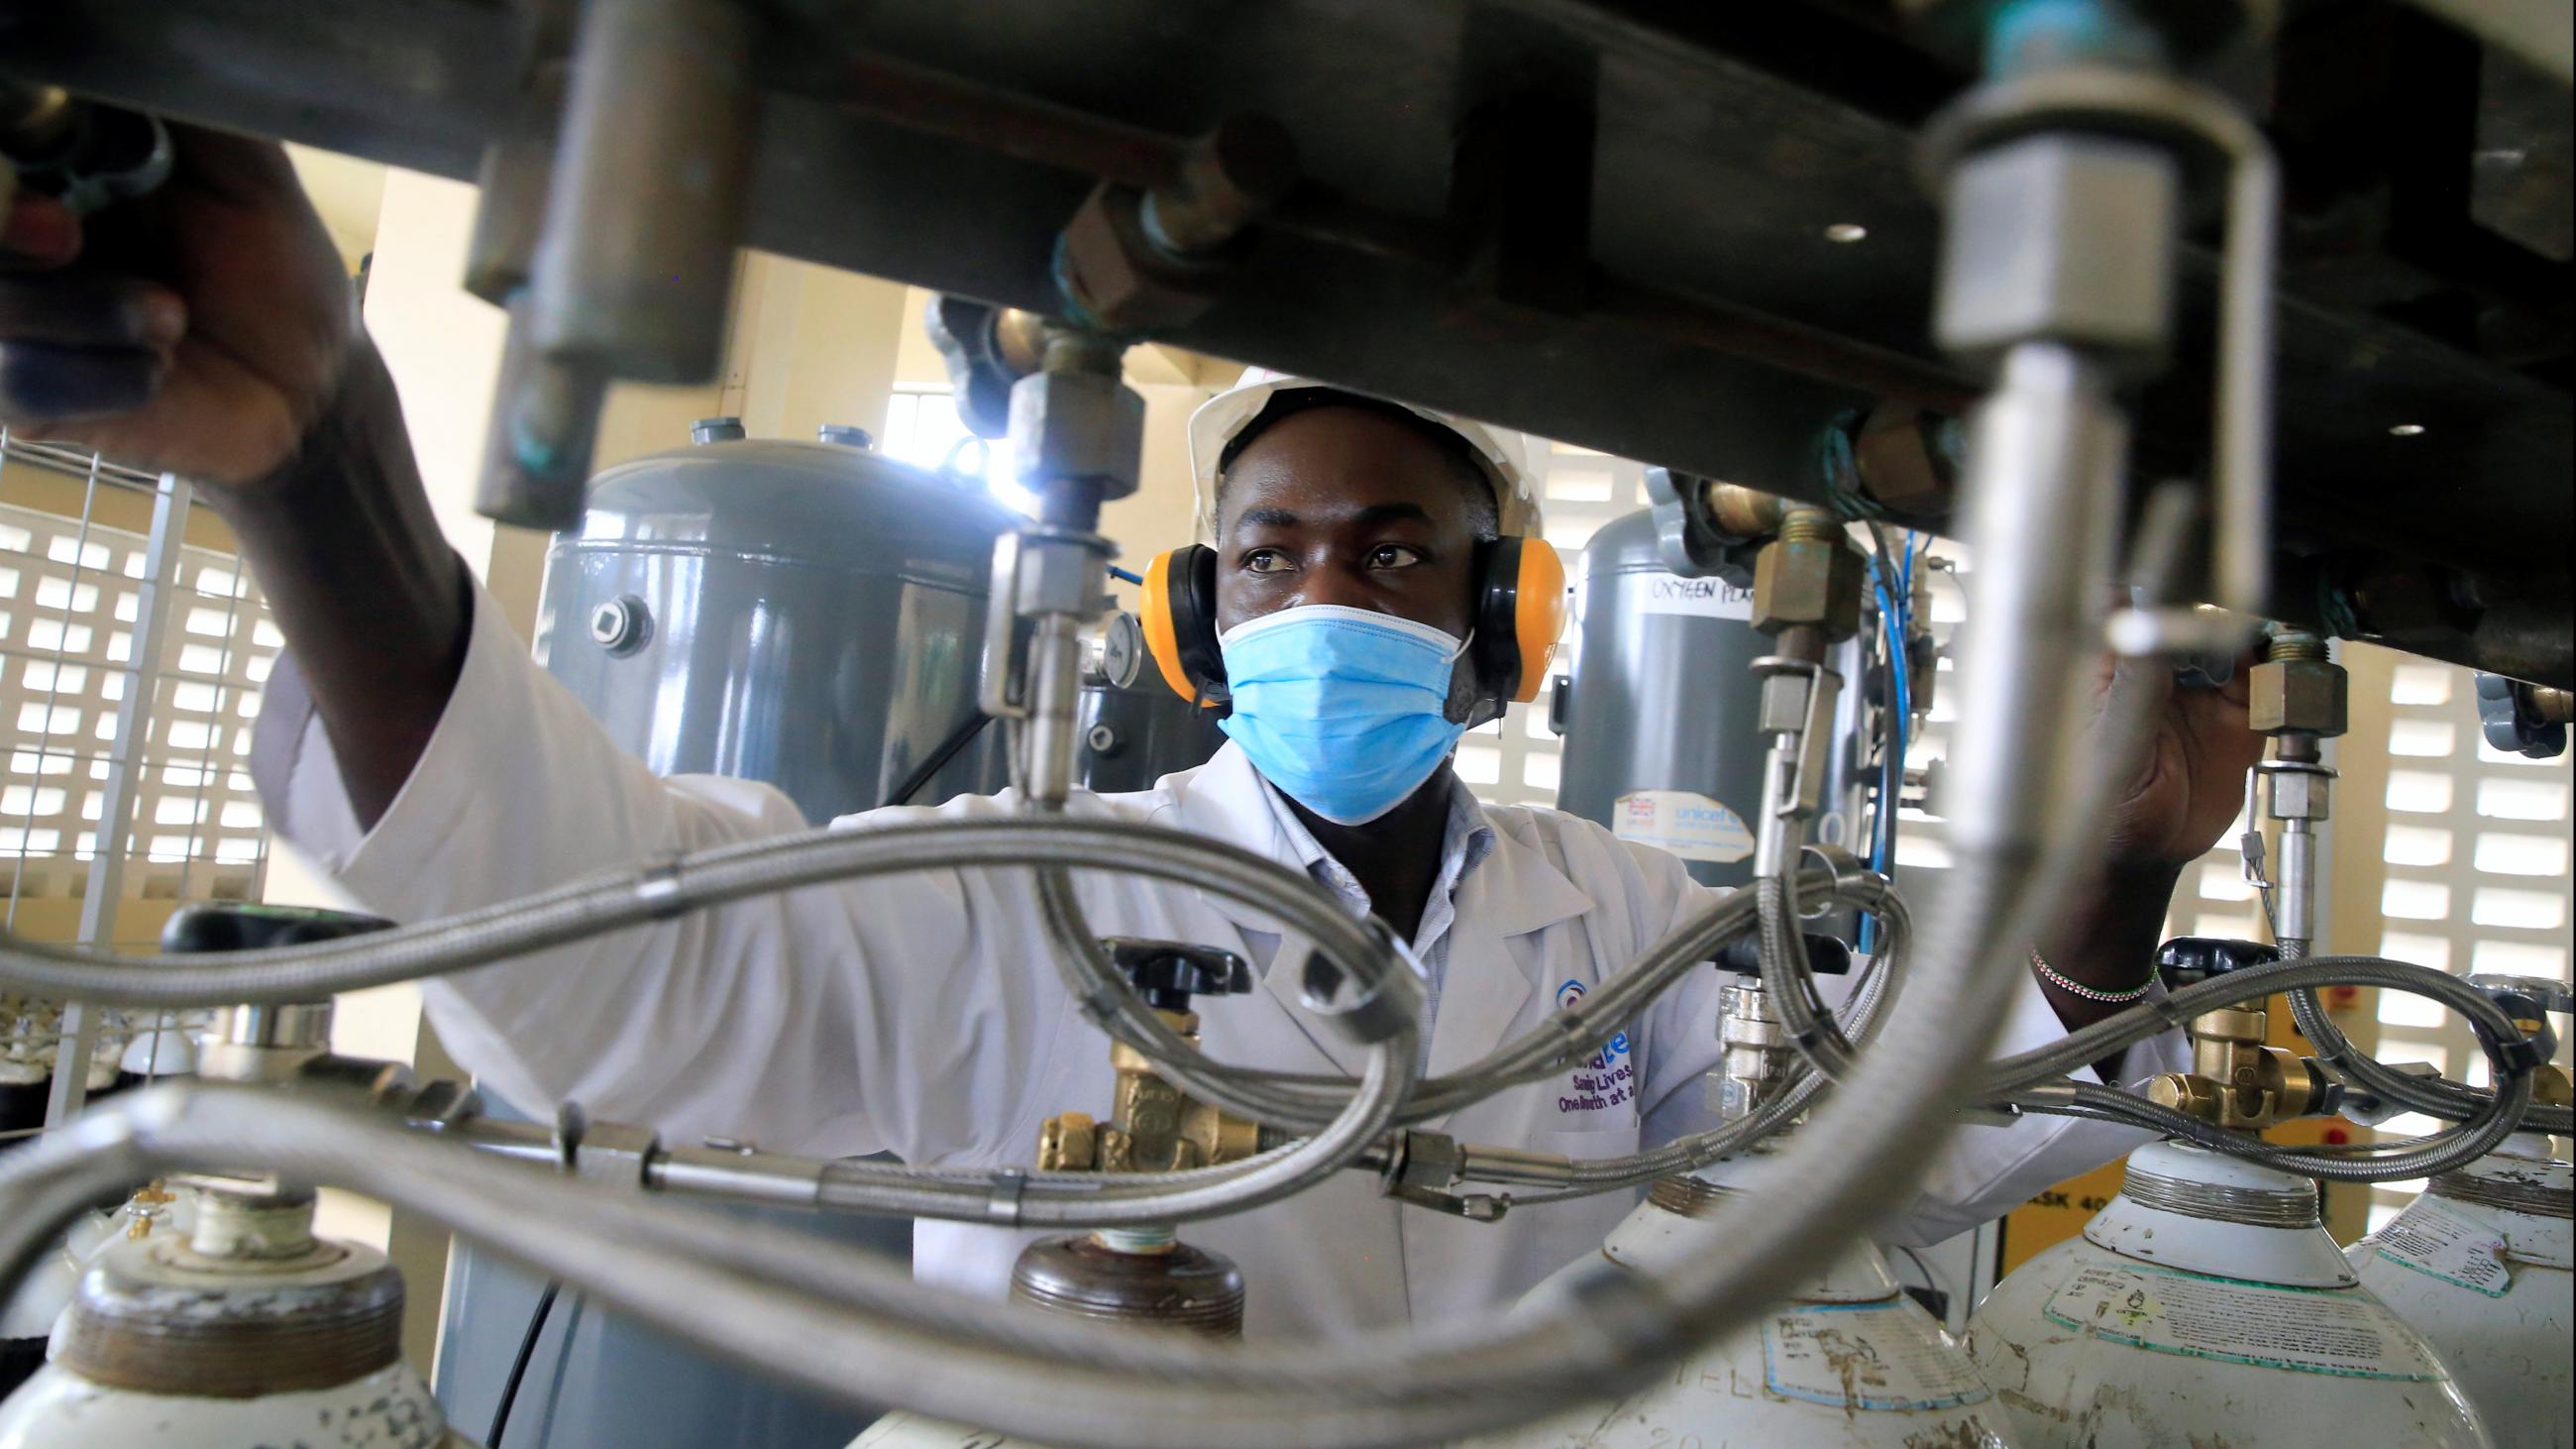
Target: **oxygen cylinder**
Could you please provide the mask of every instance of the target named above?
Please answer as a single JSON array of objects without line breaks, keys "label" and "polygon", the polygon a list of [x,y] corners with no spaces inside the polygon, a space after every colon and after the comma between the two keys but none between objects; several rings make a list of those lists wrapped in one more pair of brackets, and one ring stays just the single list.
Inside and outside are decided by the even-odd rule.
[{"label": "oxygen cylinder", "polygon": [[1992,1290],[1970,1323],[1969,1350],[2011,1419],[2010,1432],[2029,1449],[2149,1449],[2186,1444],[2259,1444],[2268,1449],[2351,1449],[2355,1445],[2475,1449],[2491,1440],[2435,1348],[2363,1285],[2319,1219],[2316,1185],[2305,1178],[2175,1142],[2156,1142],[2131,1153],[2122,1190],[2076,1237],[2040,1253]]},{"label": "oxygen cylinder", "polygon": [[47,1341],[56,1322],[71,1300],[90,1257],[110,1241],[118,1228],[115,1215],[89,1211],[76,1221],[57,1245],[29,1269],[10,1298],[0,1306],[0,1399],[13,1392],[43,1365]]},{"label": "oxygen cylinder", "polygon": [[[1561,684],[1559,808],[1602,824],[1620,837],[1663,849],[1685,860],[1693,878],[1712,887],[1749,884],[1754,841],[1750,820],[1761,796],[1763,767],[1757,719],[1760,687],[1750,661],[1772,652],[1773,641],[1751,627],[1751,590],[1716,577],[1685,578],[1671,572],[1662,559],[1652,512],[1644,510],[1606,523],[1587,542],[1577,600],[1576,646],[1570,688]],[[1823,804],[1812,838],[1865,855],[1866,791],[1860,788],[1871,724],[1863,670],[1869,643],[1857,636],[1834,649],[1830,662],[1844,677],[1843,705],[1837,716]]]},{"label": "oxygen cylinder", "polygon": [[381,1252],[363,1246],[314,1238],[310,1191],[271,1196],[204,1190],[191,1232],[115,1238],[92,1261],[53,1336],[48,1362],[0,1407],[0,1443],[15,1449],[195,1449],[208,1444],[360,1443],[385,1449],[474,1449],[470,1441],[451,1432],[427,1386],[399,1357],[403,1281]]},{"label": "oxygen cylinder", "polygon": [[[2012,1444],[1991,1394],[1958,1342],[1900,1287],[1875,1245],[1857,1240],[1761,1318],[1701,1348],[1661,1382],[1615,1402],[1587,1402],[1523,1429],[1468,1442],[1476,1449],[1661,1449],[1690,1444],[1792,1445],[1825,1449],[1911,1449],[1928,1443],[1967,1449],[2005,1449]],[[1533,1314],[1563,1301],[1583,1277],[1611,1270],[1657,1279],[1725,1237],[1728,1214],[1752,1210],[1748,1203],[1730,1203],[1731,1189],[1696,1174],[1656,1181],[1647,1199],[1609,1234],[1597,1258],[1578,1260],[1532,1289],[1516,1312]]]},{"label": "oxygen cylinder", "polygon": [[2549,1138],[2527,1133],[2510,1137],[2498,1151],[2436,1179],[2395,1220],[2354,1245],[2347,1256],[2361,1283],[2434,1345],[2492,1432],[2499,1449],[2567,1449],[2576,1438],[2571,1402],[2571,1330],[2576,1330],[2576,1273],[2571,1273],[2571,1212],[2576,1210],[2576,1169],[2551,1154]]}]

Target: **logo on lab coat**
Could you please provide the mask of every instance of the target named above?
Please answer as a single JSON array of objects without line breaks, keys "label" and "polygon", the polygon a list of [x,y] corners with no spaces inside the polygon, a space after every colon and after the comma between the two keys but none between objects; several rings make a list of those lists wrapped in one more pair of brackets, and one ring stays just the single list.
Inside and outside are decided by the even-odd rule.
[{"label": "logo on lab coat", "polygon": [[[1613,1036],[1596,1055],[1572,1069],[1557,1103],[1561,1113],[1570,1117],[1609,1110],[1634,1099],[1635,1075],[1628,1034],[1623,1031]],[[1556,988],[1555,1004],[1561,1010],[1582,999],[1587,989],[1580,980],[1569,979]]]}]

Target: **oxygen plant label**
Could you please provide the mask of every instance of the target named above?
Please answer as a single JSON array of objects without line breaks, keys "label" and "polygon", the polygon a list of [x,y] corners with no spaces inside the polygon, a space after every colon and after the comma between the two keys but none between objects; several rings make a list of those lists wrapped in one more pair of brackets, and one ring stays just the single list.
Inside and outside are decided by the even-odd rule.
[{"label": "oxygen plant label", "polygon": [[2380,1257],[2488,1297],[2505,1297],[2512,1277],[2506,1261],[2507,1243],[2493,1228],[2458,1212],[2428,1196],[2421,1197],[2371,1239]]},{"label": "oxygen plant label", "polygon": [[2448,1377],[2386,1308],[2358,1289],[2312,1289],[2256,1284],[2140,1265],[2096,1264],[2084,1267],[2050,1298],[2044,1314],[2057,1325],[2146,1350],[2289,1371],[2355,1378],[2437,1381]]},{"label": "oxygen plant label", "polygon": [[1935,1410],[1982,1402],[1991,1395],[1962,1352],[1937,1332],[1918,1332],[1895,1320],[1911,1308],[1910,1302],[1889,1300],[1854,1304],[1805,1305],[1772,1313],[1763,1323],[1765,1386],[1776,1395],[1851,1410]]}]

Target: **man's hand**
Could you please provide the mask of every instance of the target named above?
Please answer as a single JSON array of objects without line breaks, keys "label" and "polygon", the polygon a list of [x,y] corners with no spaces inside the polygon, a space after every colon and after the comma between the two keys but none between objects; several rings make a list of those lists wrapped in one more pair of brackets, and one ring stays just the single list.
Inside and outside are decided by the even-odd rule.
[{"label": "man's hand", "polygon": [[357,329],[352,289],[336,252],[278,146],[174,126],[175,171],[161,189],[80,219],[46,198],[16,197],[0,235],[0,417],[17,431],[79,444],[129,466],[183,475],[230,524],[295,656],[361,822],[371,824],[404,785],[443,714],[466,651],[472,614],[468,575],[442,537],[410,451],[390,374]]},{"label": "man's hand", "polygon": [[356,339],[352,290],[340,259],[279,146],[193,128],[172,127],[175,169],[162,188],[80,219],[52,198],[21,193],[10,202],[0,241],[0,416],[14,432],[71,442],[143,470],[176,472],[216,491],[261,479],[290,457],[335,393]]},{"label": "man's hand", "polygon": [[[2040,975],[2041,987],[2070,1031],[2112,1013],[2148,978],[2164,918],[2183,867],[2209,850],[2240,814],[2248,772],[2261,757],[2264,741],[2249,728],[2247,708],[2250,659],[2240,660],[2227,685],[2217,689],[2182,689],[2162,660],[2104,660],[2100,705],[2104,713],[2144,708],[2152,719],[2150,740],[2116,807],[2095,887],[2035,946],[2052,970],[2097,994],[2079,995]],[[2105,1080],[2117,1080],[2121,1063],[2115,1059],[2096,1064]]]},{"label": "man's hand", "polygon": [[2247,708],[2250,659],[2240,660],[2227,683],[2216,690],[2179,688],[2169,667],[2157,660],[2104,662],[2104,698],[2137,691],[2146,697],[2131,699],[2153,712],[2151,741],[2114,814],[2105,857],[2114,867],[2181,866],[2211,850],[2242,808],[2247,774],[2262,756],[2264,741],[2249,728]]}]

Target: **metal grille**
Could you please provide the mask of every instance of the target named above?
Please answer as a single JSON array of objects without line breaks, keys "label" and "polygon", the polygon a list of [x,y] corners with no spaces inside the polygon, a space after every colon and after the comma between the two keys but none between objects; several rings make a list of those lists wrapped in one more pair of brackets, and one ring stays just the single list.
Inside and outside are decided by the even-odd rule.
[{"label": "metal grille", "polygon": [[[198,518],[193,542],[191,495],[185,482],[125,470],[78,451],[0,434],[0,797],[0,871],[8,929],[27,938],[147,949],[170,913],[185,901],[258,899],[264,882],[268,841],[246,762],[261,689],[281,643],[260,597],[210,518]],[[14,1097],[10,1135],[27,1133],[31,1094],[43,1091],[46,1123],[58,1121],[125,1070],[152,1077],[179,1021],[0,995],[0,1082]]]},{"label": "metal grille", "polygon": [[[2496,972],[2569,980],[2571,907],[2576,901],[2570,870],[2571,756],[2539,761],[2496,752],[2483,742],[2469,670],[2401,657],[2385,663],[2387,712],[2377,719],[2356,711],[2355,729],[2384,728],[2384,737],[2350,742],[2385,758],[2384,778],[2361,786],[2379,795],[2387,823],[2378,908],[2385,924],[2377,941],[2353,941],[2354,947],[2457,973]],[[2379,991],[2375,1005],[2381,1058],[2434,1063],[2452,1077],[2484,1081],[2483,1055],[2461,1020],[2421,997]],[[2375,1231],[2424,1185],[2409,1181],[2375,1186],[2369,1223]],[[2439,1125],[2411,1114],[2385,1124],[2385,1132],[2411,1136]],[[2557,1060],[2571,1061],[2571,1042],[2562,1034]],[[2361,660],[2353,659],[2356,680],[2366,676]]]}]

